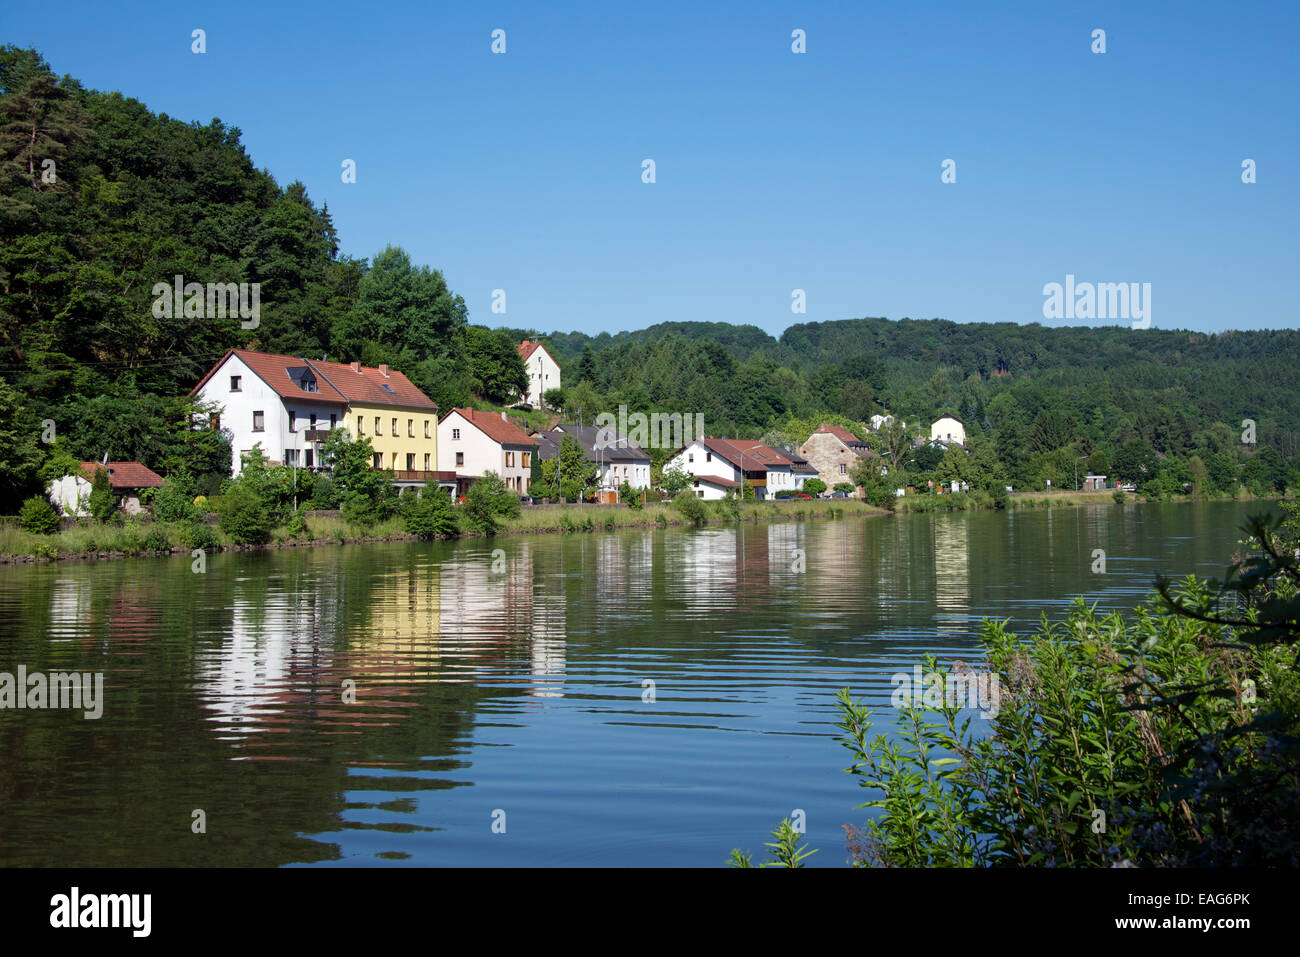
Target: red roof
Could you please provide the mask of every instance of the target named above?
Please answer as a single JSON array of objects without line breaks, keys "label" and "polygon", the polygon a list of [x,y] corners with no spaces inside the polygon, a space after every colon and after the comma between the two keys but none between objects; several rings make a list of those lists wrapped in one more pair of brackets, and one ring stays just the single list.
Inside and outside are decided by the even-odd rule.
[{"label": "red roof", "polygon": [[374,368],[360,365],[310,360],[309,365],[330,382],[334,388],[344,394],[349,401],[429,409],[436,409],[437,405],[423,393],[401,372],[385,367]]},{"label": "red roof", "polygon": [[865,444],[863,440],[848,430],[838,425],[833,425],[823,424],[815,431],[821,433],[827,433],[832,435],[839,439],[846,444]]},{"label": "red roof", "polygon": [[791,466],[790,461],[756,440],[709,438],[701,438],[697,440],[718,455],[745,471],[767,471],[770,467],[787,468]]},{"label": "red roof", "polygon": [[[318,361],[289,355],[263,353],[233,348],[214,365],[193,390],[192,394],[202,388],[233,353],[282,398],[298,401],[314,401],[335,404],[349,402],[359,402],[429,409],[437,409],[436,404],[415,387],[406,376],[395,370],[340,363]],[[317,382],[317,392],[310,393],[303,390],[290,370],[310,369]]]},{"label": "red roof", "polygon": [[464,408],[457,408],[443,416],[441,421],[454,412],[460,415],[498,444],[537,446],[537,441],[509,422],[501,418],[500,414]]},{"label": "red roof", "polygon": [[[115,489],[161,487],[164,483],[162,478],[150,469],[137,461],[128,462],[108,462],[107,467],[110,484]],[[93,477],[94,472],[102,467],[99,462],[82,462],[81,467],[88,477]]]},{"label": "red roof", "polygon": [[547,352],[549,357],[550,354],[541,343],[536,341],[524,340],[517,345],[516,348],[524,362],[527,362],[534,352],[540,349]]}]

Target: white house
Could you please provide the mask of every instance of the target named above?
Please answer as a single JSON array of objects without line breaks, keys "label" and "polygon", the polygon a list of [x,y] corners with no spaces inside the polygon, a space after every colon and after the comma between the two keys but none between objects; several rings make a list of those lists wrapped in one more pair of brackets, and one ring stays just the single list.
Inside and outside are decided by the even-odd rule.
[{"label": "white house", "polygon": [[208,372],[191,393],[199,399],[216,404],[220,409],[209,422],[212,427],[227,430],[232,438],[232,475],[237,476],[242,468],[242,459],[257,443],[272,464],[294,464],[309,468],[317,466],[318,443],[311,441],[304,430],[327,430],[342,422],[349,399],[304,358],[232,349]]},{"label": "white house", "polygon": [[625,480],[632,489],[650,488],[651,457],[615,429],[559,423],[553,431],[536,433],[533,437],[539,441],[539,455],[544,461],[556,456],[565,436],[573,438],[583,449],[585,458],[597,465],[597,486],[606,489],[617,489]]},{"label": "white house", "polygon": [[[734,440],[711,438],[698,438],[683,448],[665,463],[664,469],[676,468],[702,480],[697,490],[703,498],[722,498],[734,487],[739,487],[741,482],[749,482],[757,499],[770,498],[780,491],[795,491],[794,462],[755,440]],[[703,479],[719,479],[725,481],[706,483]]]},{"label": "white house", "polygon": [[950,416],[943,416],[932,423],[930,430],[930,440],[947,444],[957,444],[962,446],[966,445],[966,434],[962,423]]},{"label": "white house", "polygon": [[546,391],[561,388],[560,367],[554,359],[540,342],[525,340],[516,346],[529,377],[528,388],[523,400],[535,408],[542,407],[542,396]]},{"label": "white house", "polygon": [[462,495],[475,480],[490,471],[501,476],[509,489],[522,496],[528,493],[533,454],[537,454],[537,442],[507,420],[506,415],[460,407],[447,412],[438,423],[437,443],[440,470],[456,472]]}]

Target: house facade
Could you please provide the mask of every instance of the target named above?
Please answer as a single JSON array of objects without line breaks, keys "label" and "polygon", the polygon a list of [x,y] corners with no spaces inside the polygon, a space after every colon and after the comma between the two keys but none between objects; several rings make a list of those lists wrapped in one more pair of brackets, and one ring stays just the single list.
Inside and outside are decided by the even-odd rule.
[{"label": "house facade", "polygon": [[950,416],[943,416],[936,420],[930,427],[930,440],[934,442],[940,442],[946,445],[953,444],[965,446],[966,442],[966,435],[964,427],[961,422]]},{"label": "house facade", "polygon": [[550,433],[557,449],[565,435],[575,439],[582,447],[586,458],[598,465],[598,483],[601,488],[616,489],[625,481],[634,489],[650,488],[651,456],[613,429],[561,423]]},{"label": "house facade", "polygon": [[455,471],[462,495],[475,480],[491,471],[501,476],[507,487],[519,495],[528,495],[532,460],[537,451],[537,442],[506,419],[505,415],[465,408],[452,410],[442,417],[437,426],[440,464],[443,471]]},{"label": "house facade", "polygon": [[864,441],[848,430],[839,426],[823,424],[799,447],[798,452],[817,471],[817,477],[826,484],[828,490],[841,483],[854,484],[852,475],[859,460],[879,458]]},{"label": "house facade", "polygon": [[793,462],[754,440],[733,440],[714,438],[698,438],[684,447],[665,463],[664,469],[676,468],[701,480],[694,486],[700,497],[708,499],[723,498],[746,481],[753,489],[756,499],[770,498],[780,491],[794,491]]},{"label": "house facade", "polygon": [[529,377],[527,391],[523,400],[534,408],[540,408],[542,404],[542,396],[546,391],[561,388],[560,367],[554,359],[540,342],[525,340],[516,346]]}]

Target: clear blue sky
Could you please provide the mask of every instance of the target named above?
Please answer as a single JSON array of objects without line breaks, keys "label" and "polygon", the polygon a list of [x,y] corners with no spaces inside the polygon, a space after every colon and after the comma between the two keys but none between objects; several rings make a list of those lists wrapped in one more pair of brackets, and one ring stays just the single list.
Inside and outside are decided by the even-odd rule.
[{"label": "clear blue sky", "polygon": [[[473,322],[597,333],[674,320],[750,322],[776,335],[793,322],[875,316],[1066,324],[1042,319],[1043,284],[1054,281],[1151,282],[1153,327],[1198,329],[1295,327],[1299,244],[1300,4],[1034,2],[628,4],[371,2],[367,3],[204,3],[73,0],[56,5],[9,4],[0,27],[0,41],[37,46],[54,68],[96,88],[121,91],[172,117],[237,125],[253,161],[285,184],[300,178],[314,200],[329,202],[346,254],[372,256],[390,242],[442,272],[469,304]],[[489,312],[494,288],[507,290],[507,315]],[[807,290],[807,315],[790,313],[794,288]],[[506,30],[507,54],[489,51],[494,28]],[[1244,158],[1256,160],[1258,183],[1240,182]],[[940,183],[941,162],[956,160],[957,183]],[[206,30],[207,53],[190,53],[194,28]],[[791,53],[793,29],[806,30],[807,54]],[[357,161],[357,183],[341,183],[341,162]],[[657,183],[640,181],[644,157],[657,163]],[[1090,52],[1095,28],[1105,29],[1107,52]]]}]

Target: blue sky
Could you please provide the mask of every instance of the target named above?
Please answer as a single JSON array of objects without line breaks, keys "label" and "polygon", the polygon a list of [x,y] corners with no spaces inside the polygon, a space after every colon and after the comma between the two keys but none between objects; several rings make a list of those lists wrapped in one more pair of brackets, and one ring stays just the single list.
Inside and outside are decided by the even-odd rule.
[{"label": "blue sky", "polygon": [[[37,46],[54,68],[98,89],[118,89],[175,118],[237,125],[253,161],[285,184],[300,178],[314,200],[328,202],[347,254],[370,257],[391,242],[444,273],[479,324],[597,333],[679,319],[754,324],[775,335],[792,323],[869,316],[1096,324],[1043,318],[1043,285],[1073,274],[1079,282],[1151,282],[1152,327],[1202,329],[1296,327],[1295,281],[1300,263],[1297,107],[1300,5],[1292,3],[934,3],[538,4],[395,2],[303,4],[75,2],[7,9],[0,41]],[[1255,159],[1258,182],[1242,184],[1241,162]],[[790,312],[795,288],[806,290],[807,314]],[[357,183],[341,182],[342,160],[356,160]],[[489,311],[496,288],[506,290],[506,315]],[[206,30],[206,54],[190,52],[195,28]],[[506,30],[506,54],[490,52],[495,28]],[[790,51],[795,28],[806,30],[807,53]],[[656,183],[641,182],[644,158],[656,160]],[[957,182],[941,183],[941,163],[955,160]],[[1097,28],[1106,30],[1106,53],[1090,51]]]}]

